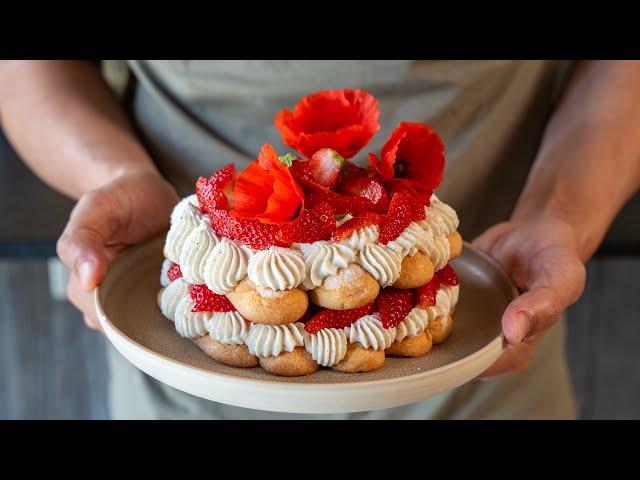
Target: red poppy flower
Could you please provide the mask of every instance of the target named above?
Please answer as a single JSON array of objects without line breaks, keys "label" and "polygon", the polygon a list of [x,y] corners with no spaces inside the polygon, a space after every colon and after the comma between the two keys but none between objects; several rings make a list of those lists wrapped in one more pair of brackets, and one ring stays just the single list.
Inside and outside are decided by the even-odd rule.
[{"label": "red poppy flower", "polygon": [[292,176],[290,171],[279,159],[274,147],[268,144],[264,144],[257,160],[252,163],[238,176],[233,190],[234,208],[230,213],[237,218],[258,220],[262,223],[279,224],[288,223],[295,220],[302,214],[304,203],[304,195],[301,188]]},{"label": "red poppy flower", "polygon": [[325,90],[304,97],[296,104],[293,112],[286,109],[281,110],[275,118],[275,124],[282,136],[284,143],[309,158],[321,148],[331,148],[345,158],[353,157],[368,143],[380,127],[378,122],[379,112],[377,107],[378,101],[368,92],[361,90],[343,89],[345,90]]},{"label": "red poppy flower", "polygon": [[401,122],[394,130],[382,149],[380,160],[373,153],[369,154],[370,162],[385,181],[390,182],[394,180],[398,187],[407,188],[415,192],[425,202],[430,196],[432,191],[440,185],[443,175],[445,158],[444,153],[444,145],[438,134],[425,124],[410,122]]}]

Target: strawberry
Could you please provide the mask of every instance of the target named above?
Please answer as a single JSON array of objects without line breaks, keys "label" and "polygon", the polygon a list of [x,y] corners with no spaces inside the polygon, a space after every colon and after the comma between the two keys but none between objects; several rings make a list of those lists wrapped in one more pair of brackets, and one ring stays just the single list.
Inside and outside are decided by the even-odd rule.
[{"label": "strawberry", "polygon": [[221,295],[213,293],[206,285],[202,284],[200,285],[192,285],[190,294],[194,304],[191,312],[226,312],[235,311],[235,307],[230,302],[225,295]]},{"label": "strawberry", "polygon": [[342,181],[341,192],[358,197],[363,197],[371,201],[374,206],[375,211],[382,213],[386,212],[389,202],[389,196],[381,180],[372,176],[353,176]]},{"label": "strawberry", "polygon": [[303,189],[305,193],[320,192],[328,192],[331,190],[315,181],[310,161],[306,160],[298,160],[292,162],[290,169],[291,174]]},{"label": "strawberry", "polygon": [[412,221],[424,219],[424,209],[410,193],[404,191],[400,191],[393,194],[388,210],[386,220],[382,225],[379,239],[382,244],[386,244],[391,241],[397,238]]},{"label": "strawberry", "polygon": [[304,243],[311,243],[318,240],[323,240],[329,238],[336,225],[334,208],[327,202],[323,202],[304,212],[303,214],[297,221],[290,224],[281,225],[275,236],[282,242],[288,244],[295,242]]},{"label": "strawberry", "polygon": [[231,203],[233,187],[233,183],[235,176],[235,166],[232,164],[228,164],[223,167],[212,174],[208,179],[200,176],[196,183],[196,192],[201,210],[206,214],[210,214],[215,209],[227,209]]},{"label": "strawberry", "polygon": [[308,194],[305,198],[305,205],[310,208],[321,203],[327,202],[331,204],[334,208],[336,215],[342,215],[347,213],[356,214],[374,210],[374,206],[369,200],[365,198],[347,195],[340,195],[331,191],[325,192],[316,192]]},{"label": "strawberry", "polygon": [[182,273],[179,265],[174,263],[170,266],[170,267],[167,272],[167,276],[171,282],[172,282],[181,277],[182,277]]},{"label": "strawberry", "polygon": [[324,187],[331,188],[337,183],[339,175],[345,163],[344,158],[337,152],[329,148],[322,148],[313,154],[309,162],[314,181]]},{"label": "strawberry", "polygon": [[440,287],[440,280],[437,274],[428,283],[416,289],[416,300],[418,304],[422,307],[427,307],[436,305],[436,296],[438,291]]},{"label": "strawberry", "polygon": [[217,235],[226,237],[237,240],[244,244],[248,245],[255,249],[265,249],[271,246],[287,246],[287,244],[279,240],[276,236],[281,226],[270,224],[263,224],[256,220],[239,220],[229,214],[228,210],[215,209],[209,215],[213,229]]},{"label": "strawberry", "polygon": [[360,318],[373,312],[374,306],[374,300],[359,308],[347,310],[332,310],[324,308],[305,324],[305,330],[309,333],[313,334],[324,328],[343,328],[349,326]]},{"label": "strawberry", "polygon": [[381,290],[377,300],[377,305],[383,327],[387,329],[394,327],[401,323],[415,305],[415,299],[414,292],[411,290],[388,287]]},{"label": "strawberry", "polygon": [[436,273],[440,283],[447,285],[454,286],[459,284],[458,278],[453,268],[448,264]]},{"label": "strawberry", "polygon": [[355,231],[370,225],[380,225],[384,220],[384,216],[382,215],[371,212],[367,212],[357,216],[343,224],[334,231],[332,235],[332,241],[337,242],[341,241],[350,236]]}]

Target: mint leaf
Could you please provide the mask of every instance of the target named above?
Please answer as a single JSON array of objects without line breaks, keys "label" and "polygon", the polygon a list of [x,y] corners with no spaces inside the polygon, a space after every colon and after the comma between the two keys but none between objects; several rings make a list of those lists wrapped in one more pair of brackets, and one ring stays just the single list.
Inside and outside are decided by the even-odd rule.
[{"label": "mint leaf", "polygon": [[292,166],[292,162],[298,157],[292,153],[288,153],[278,157],[281,163],[283,163],[285,166],[290,167]]}]

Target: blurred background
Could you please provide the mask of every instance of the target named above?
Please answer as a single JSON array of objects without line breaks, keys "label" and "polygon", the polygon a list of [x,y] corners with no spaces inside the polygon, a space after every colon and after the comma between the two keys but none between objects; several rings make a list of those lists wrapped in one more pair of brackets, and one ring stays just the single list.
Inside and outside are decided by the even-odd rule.
[{"label": "blurred background", "polygon": [[[51,190],[24,166],[0,131],[0,363],[0,419],[107,419],[107,366],[104,340],[101,335],[85,328],[81,315],[65,299],[60,265],[55,259],[55,243],[69,215],[73,202]],[[636,343],[640,337],[640,321],[637,280],[631,273],[640,271],[640,195],[635,196],[617,218],[603,245],[589,264],[586,290],[582,299],[569,310],[568,358],[581,419],[640,419],[640,350]]]}]

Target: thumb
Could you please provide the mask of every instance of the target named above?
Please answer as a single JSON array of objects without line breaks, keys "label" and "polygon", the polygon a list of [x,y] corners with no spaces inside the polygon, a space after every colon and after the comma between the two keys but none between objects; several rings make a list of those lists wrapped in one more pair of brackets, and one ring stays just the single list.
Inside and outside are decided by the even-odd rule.
[{"label": "thumb", "polygon": [[106,274],[109,261],[107,247],[110,239],[116,227],[108,211],[100,207],[105,204],[94,192],[84,195],[73,209],[70,219],[57,243],[57,253],[60,258],[75,274],[82,289],[90,291],[100,283]]}]

